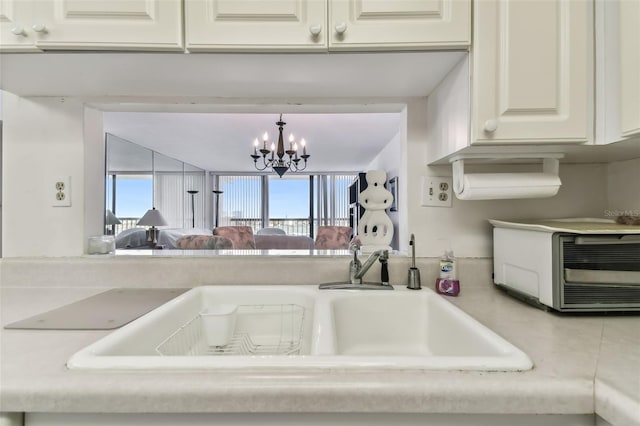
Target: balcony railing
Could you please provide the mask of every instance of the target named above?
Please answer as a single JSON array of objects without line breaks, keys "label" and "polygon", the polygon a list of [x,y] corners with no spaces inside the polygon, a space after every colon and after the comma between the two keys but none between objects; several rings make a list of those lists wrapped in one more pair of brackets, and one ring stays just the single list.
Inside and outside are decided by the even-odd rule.
[{"label": "balcony railing", "polygon": [[[121,217],[117,218],[121,221],[121,224],[119,224],[115,225],[115,235],[117,235],[123,231],[129,229],[138,227],[137,223],[140,219],[141,218],[127,217]],[[107,226],[107,229],[111,230],[111,226]]]},{"label": "balcony railing", "polygon": [[[297,235],[310,236],[310,223],[308,218],[270,218],[268,222],[268,227],[271,227],[283,229],[287,235]],[[262,219],[258,218],[229,218],[228,221],[230,226],[250,226],[256,234],[262,227]],[[339,218],[334,221],[335,225],[342,226],[349,226],[349,218]],[[316,230],[319,222],[317,219],[313,221]]]}]

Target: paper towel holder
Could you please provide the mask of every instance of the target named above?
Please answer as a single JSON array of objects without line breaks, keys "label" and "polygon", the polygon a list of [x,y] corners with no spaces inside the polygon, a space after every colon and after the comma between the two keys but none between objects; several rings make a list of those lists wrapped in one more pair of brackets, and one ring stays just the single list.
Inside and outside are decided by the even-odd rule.
[{"label": "paper towel holder", "polygon": [[[452,165],[453,181],[453,188],[454,192],[459,199],[465,199],[460,196],[465,188],[465,181],[464,177],[465,173],[464,165],[465,161],[482,162],[499,162],[502,160],[524,160],[529,163],[532,160],[542,160],[542,172],[538,175],[553,176],[559,180],[559,159],[563,158],[565,154],[559,153],[527,153],[511,154],[494,153],[492,154],[470,154],[453,156],[449,161]],[[487,200],[493,198],[483,198]]]}]

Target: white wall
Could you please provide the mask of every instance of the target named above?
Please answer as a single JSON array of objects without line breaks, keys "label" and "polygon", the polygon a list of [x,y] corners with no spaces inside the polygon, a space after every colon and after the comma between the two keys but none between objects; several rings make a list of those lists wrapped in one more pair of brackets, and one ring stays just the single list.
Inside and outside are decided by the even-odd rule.
[{"label": "white wall", "polygon": [[[101,232],[104,181],[103,142],[100,112],[88,109],[76,98],[19,98],[6,92],[4,96],[3,215],[3,253],[5,257],[28,256],[74,256],[83,254],[87,236]],[[397,140],[390,142],[388,156],[400,157],[398,221],[403,232],[398,235],[401,250],[406,250],[409,233],[415,233],[417,256],[437,257],[449,246],[460,257],[487,257],[492,255],[491,227],[486,219],[547,218],[577,216],[604,217],[605,208],[639,208],[636,193],[638,178],[638,160],[607,164],[561,164],[560,173],[563,184],[557,197],[546,199],[490,201],[461,201],[454,199],[452,208],[420,207],[421,176],[447,176],[452,174],[449,166],[427,167],[427,98],[410,99],[406,107],[407,126],[400,129],[400,146],[406,137],[407,145],[392,152]],[[51,207],[50,197],[54,196],[51,186],[56,176],[72,176],[72,207]]]},{"label": "white wall", "polygon": [[635,215],[640,216],[640,158],[629,160],[612,162],[607,165],[607,199],[605,215],[613,218],[619,215]]},{"label": "white wall", "polygon": [[[1,113],[1,106],[0,108],[0,257],[2,257],[2,206],[3,202],[2,191],[2,154],[3,150],[2,147],[3,123]],[[1,103],[1,91],[0,93],[0,105]]]},{"label": "white wall", "polygon": [[[603,208],[606,203],[606,164],[562,164],[559,171],[563,186],[555,197],[540,199],[518,200],[464,201],[453,198],[452,209],[432,207],[418,207],[417,213],[422,220],[413,220],[421,230],[420,235],[427,238],[430,244],[426,253],[423,250],[422,255],[433,256],[441,254],[448,246],[454,249],[456,255],[465,257],[492,256],[492,228],[486,219],[501,219],[506,220],[575,217],[603,217]],[[450,175],[450,170],[438,168],[427,168],[425,175]],[[488,169],[485,171],[498,171]]]},{"label": "white wall", "polygon": [[[82,254],[84,250],[85,202],[85,171],[83,118],[84,108],[80,101],[70,98],[20,98],[5,91],[3,95],[3,233],[3,257],[30,256],[72,256]],[[71,207],[52,207],[52,201],[55,196],[55,178],[69,175],[71,184]],[[99,187],[91,190],[100,191]]]},{"label": "white wall", "polygon": [[468,146],[469,140],[470,102],[469,55],[466,56],[458,63],[438,86],[429,96],[427,100],[427,106],[428,140],[439,141],[427,151],[427,162],[431,163]]},{"label": "white wall", "polygon": [[3,174],[2,169],[2,153],[3,151],[2,146],[3,124],[2,101],[3,93],[0,89],[0,257],[2,257],[2,206],[3,202],[2,191],[2,183],[3,179],[2,178]]},{"label": "white wall", "polygon": [[[84,147],[84,181],[85,185],[84,192],[85,201],[84,222],[84,236],[100,235],[104,234],[105,196],[106,176],[105,147],[105,137],[103,129],[103,115],[101,111],[90,108],[84,108],[84,136],[85,140]],[[87,238],[83,238],[84,251],[86,252]]]}]

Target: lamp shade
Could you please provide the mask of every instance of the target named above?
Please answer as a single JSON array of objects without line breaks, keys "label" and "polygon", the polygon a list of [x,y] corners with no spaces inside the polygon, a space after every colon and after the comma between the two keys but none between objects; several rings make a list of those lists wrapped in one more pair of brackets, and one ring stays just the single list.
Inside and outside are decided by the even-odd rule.
[{"label": "lamp shade", "polygon": [[114,214],[110,209],[106,209],[106,219],[105,221],[106,225],[114,225],[123,223],[114,215]]},{"label": "lamp shade", "polygon": [[148,210],[138,222],[137,225],[146,226],[167,226],[168,224],[167,222],[160,213],[154,206],[152,209]]}]

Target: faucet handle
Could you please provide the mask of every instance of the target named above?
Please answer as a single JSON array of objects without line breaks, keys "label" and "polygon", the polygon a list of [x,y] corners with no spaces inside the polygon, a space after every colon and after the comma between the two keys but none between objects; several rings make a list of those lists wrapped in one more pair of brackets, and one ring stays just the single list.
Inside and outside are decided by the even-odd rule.
[{"label": "faucet handle", "polygon": [[387,250],[383,250],[379,257],[380,262],[385,262],[388,260],[389,256],[389,251]]},{"label": "faucet handle", "polygon": [[389,281],[388,260],[388,251],[384,250],[382,254],[380,255],[379,260],[381,264],[381,283],[384,287],[389,285]]}]

